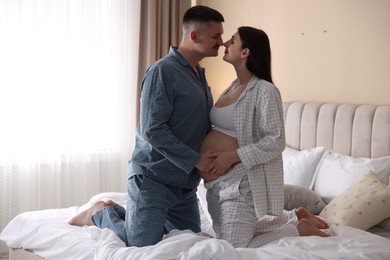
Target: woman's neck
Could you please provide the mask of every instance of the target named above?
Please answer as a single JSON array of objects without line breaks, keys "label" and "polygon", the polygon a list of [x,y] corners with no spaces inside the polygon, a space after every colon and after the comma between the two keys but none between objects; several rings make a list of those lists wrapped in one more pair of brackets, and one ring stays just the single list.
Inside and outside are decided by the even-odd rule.
[{"label": "woman's neck", "polygon": [[246,67],[244,68],[237,68],[237,67],[235,68],[236,72],[238,81],[237,84],[242,86],[246,86],[252,77],[253,75]]}]

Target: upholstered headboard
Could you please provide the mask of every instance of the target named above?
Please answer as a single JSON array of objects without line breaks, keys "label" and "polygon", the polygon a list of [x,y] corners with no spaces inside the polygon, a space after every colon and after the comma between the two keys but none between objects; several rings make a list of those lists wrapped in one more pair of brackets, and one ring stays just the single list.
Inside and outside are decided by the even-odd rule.
[{"label": "upholstered headboard", "polygon": [[286,142],[287,146],[300,150],[321,146],[335,151],[342,154],[358,157],[376,158],[390,155],[390,106],[323,103],[283,102],[286,130]]}]

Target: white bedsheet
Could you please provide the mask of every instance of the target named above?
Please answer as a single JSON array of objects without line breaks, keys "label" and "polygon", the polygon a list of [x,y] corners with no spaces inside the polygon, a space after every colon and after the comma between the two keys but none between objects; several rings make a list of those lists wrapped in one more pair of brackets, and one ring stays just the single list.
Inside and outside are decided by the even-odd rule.
[{"label": "white bedsheet", "polygon": [[[108,194],[101,194],[92,198],[90,202],[80,207],[74,207],[62,209],[54,209],[22,213],[13,219],[0,234],[0,239],[6,242],[9,247],[29,249],[48,260],[53,259],[122,259],[126,260],[143,259],[192,259],[196,260],[215,259],[317,259],[390,259],[390,240],[358,229],[331,225],[332,230],[336,235],[328,238],[312,237],[287,237],[256,249],[233,248],[228,242],[210,237],[208,234],[196,234],[190,231],[181,231],[175,230],[165,236],[161,242],[155,245],[141,248],[133,247],[125,247],[124,243],[110,230],[93,227],[77,227],[66,224],[68,220],[74,215],[83,210],[97,200]],[[121,201],[126,196],[117,194],[116,201]],[[208,230],[207,223],[203,223],[202,229]],[[203,221],[207,221],[207,217],[203,216]]]}]

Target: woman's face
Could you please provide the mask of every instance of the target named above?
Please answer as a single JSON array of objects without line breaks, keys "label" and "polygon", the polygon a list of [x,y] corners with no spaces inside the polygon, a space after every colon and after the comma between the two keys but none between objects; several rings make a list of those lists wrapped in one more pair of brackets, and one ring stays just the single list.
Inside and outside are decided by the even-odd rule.
[{"label": "woman's face", "polygon": [[240,38],[238,32],[236,32],[228,41],[224,43],[225,49],[223,60],[229,63],[234,64],[242,60],[242,54],[243,52],[241,39]]}]

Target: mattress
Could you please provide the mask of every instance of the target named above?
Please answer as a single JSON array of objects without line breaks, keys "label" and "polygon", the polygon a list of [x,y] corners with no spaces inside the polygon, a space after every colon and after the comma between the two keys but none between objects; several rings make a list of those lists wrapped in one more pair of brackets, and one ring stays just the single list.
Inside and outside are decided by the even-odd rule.
[{"label": "mattress", "polygon": [[[100,229],[94,226],[76,227],[66,223],[71,217],[87,208],[97,200],[110,198],[125,206],[126,193],[102,193],[95,196],[87,203],[80,207],[76,206],[67,208],[36,211],[22,213],[13,219],[1,233],[0,239],[6,241],[8,246],[15,248],[23,248],[32,250],[35,254],[45,259],[80,259],[132,259],[222,259],[346,259],[389,259],[390,253],[390,239],[362,230],[344,226],[338,226],[332,223],[329,232],[333,236],[325,238],[312,236],[308,237],[286,237],[256,249],[234,248],[226,241],[214,238],[214,234],[208,217],[201,206],[202,228],[202,233],[194,233],[188,230],[181,231],[175,230],[166,235],[162,241],[155,245],[144,247],[126,247],[114,232],[108,229]],[[390,231],[376,230],[380,233],[390,235]]]}]

